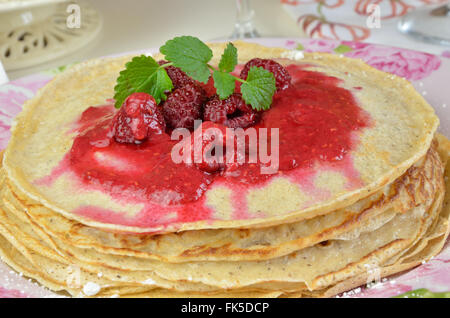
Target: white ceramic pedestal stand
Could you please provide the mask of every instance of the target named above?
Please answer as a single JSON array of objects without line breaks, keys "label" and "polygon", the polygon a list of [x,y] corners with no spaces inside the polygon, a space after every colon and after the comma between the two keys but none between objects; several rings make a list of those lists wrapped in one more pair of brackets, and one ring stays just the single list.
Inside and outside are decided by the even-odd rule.
[{"label": "white ceramic pedestal stand", "polygon": [[88,44],[98,35],[102,25],[102,20],[97,11],[84,1],[48,0],[0,0],[0,58],[7,71],[21,69],[49,61],[70,53]]}]

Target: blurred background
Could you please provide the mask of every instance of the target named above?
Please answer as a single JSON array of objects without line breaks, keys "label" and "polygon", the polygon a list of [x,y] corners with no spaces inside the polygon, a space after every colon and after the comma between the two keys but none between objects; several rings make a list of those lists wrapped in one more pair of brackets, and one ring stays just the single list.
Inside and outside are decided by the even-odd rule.
[{"label": "blurred background", "polygon": [[[307,37],[336,40],[372,42],[414,49],[436,54],[446,54],[450,48],[450,18],[447,1],[442,0],[212,0],[81,0],[76,2],[61,0],[0,0],[0,58],[10,80],[52,68],[92,58],[159,47],[167,40],[178,35],[194,35],[205,41],[226,40],[232,37],[297,38]],[[430,22],[432,17],[435,23],[419,25]]]}]

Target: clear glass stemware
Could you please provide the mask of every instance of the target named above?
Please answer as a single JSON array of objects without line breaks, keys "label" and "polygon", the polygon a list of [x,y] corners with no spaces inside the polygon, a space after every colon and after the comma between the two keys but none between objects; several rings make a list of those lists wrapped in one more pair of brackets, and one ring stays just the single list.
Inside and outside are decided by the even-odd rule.
[{"label": "clear glass stemware", "polygon": [[230,38],[233,39],[252,38],[259,37],[259,35],[255,28],[253,24],[254,12],[252,8],[249,0],[236,0],[236,5],[237,15],[234,30]]}]

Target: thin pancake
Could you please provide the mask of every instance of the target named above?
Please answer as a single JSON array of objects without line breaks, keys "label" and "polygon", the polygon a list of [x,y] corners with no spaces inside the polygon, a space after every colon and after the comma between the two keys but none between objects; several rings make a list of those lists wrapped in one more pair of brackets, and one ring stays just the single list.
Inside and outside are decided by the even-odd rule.
[{"label": "thin pancake", "polygon": [[[387,246],[383,248],[382,248],[368,256],[364,257],[362,264],[369,264],[369,263],[374,261],[376,262],[380,262],[387,255],[382,255],[384,251],[383,250],[383,249],[388,247]],[[339,277],[337,278],[342,277],[343,274],[349,274],[348,271],[351,270],[352,275],[356,269],[357,270],[361,271],[361,265],[358,265],[354,263],[350,266],[346,266],[343,271],[341,270],[339,275],[336,274],[338,273],[332,273],[328,274],[329,277],[333,277],[334,278]],[[390,253],[388,255],[394,251],[390,248],[397,242],[394,241],[393,243],[389,244]],[[381,229],[380,230],[378,234],[383,233],[385,233],[387,228],[385,227]],[[398,226],[403,224],[393,224],[391,228],[395,229]],[[51,266],[50,265],[46,263],[44,267],[45,268],[51,268]],[[364,237],[359,238],[365,241],[366,241],[367,237],[362,236]],[[16,229],[15,234],[16,236],[18,231],[20,232],[20,230]],[[411,220],[409,220],[409,224],[413,223],[413,224],[418,222],[411,222]],[[38,263],[42,266],[38,268],[42,268],[44,264],[42,263]],[[83,262],[77,262],[77,264],[83,264]],[[21,227],[25,229],[27,227]],[[33,260],[34,258],[36,256],[33,256]],[[377,233],[373,234],[377,235]],[[28,242],[31,240],[27,240]],[[323,259],[320,260],[323,261]],[[323,279],[323,277],[320,278]],[[167,296],[167,291],[166,294]]]},{"label": "thin pancake", "polygon": [[[237,288],[267,281],[305,282],[312,287],[316,284],[313,279],[319,275],[345,268],[339,275],[335,274],[332,276],[338,278],[343,276],[352,275],[353,271],[358,270],[358,266],[348,266],[347,263],[354,263],[362,257],[369,255],[364,261],[380,261],[398,252],[414,239],[421,227],[421,217],[427,208],[419,207],[395,218],[390,222],[374,232],[365,233],[355,240],[343,241],[332,241],[326,246],[320,245],[305,249],[288,256],[263,262],[244,262],[230,263],[218,262],[208,263],[204,262],[171,264],[147,260],[140,264],[146,266],[150,272],[121,272],[121,278],[115,278],[117,270],[109,270],[111,265],[126,264],[130,266],[136,266],[138,260],[128,257],[106,255],[97,253],[93,250],[78,250],[72,247],[65,256],[69,258],[73,255],[71,261],[81,267],[87,269],[89,263],[96,266],[97,272],[102,272],[104,276],[116,281],[137,283],[145,280],[154,272],[165,279],[169,280],[197,282],[222,288]],[[20,240],[27,244],[31,244],[32,240],[23,231],[28,227],[22,226],[15,229],[13,236],[26,235]],[[46,255],[37,241],[28,247]],[[224,276],[232,278],[233,282],[223,280]],[[32,259],[36,261],[37,255],[31,255]],[[218,274],[222,273],[220,280],[216,278]],[[335,253],[339,253],[340,257],[336,258]],[[229,275],[222,275],[228,270]],[[3,218],[2,223],[8,223]]]}]

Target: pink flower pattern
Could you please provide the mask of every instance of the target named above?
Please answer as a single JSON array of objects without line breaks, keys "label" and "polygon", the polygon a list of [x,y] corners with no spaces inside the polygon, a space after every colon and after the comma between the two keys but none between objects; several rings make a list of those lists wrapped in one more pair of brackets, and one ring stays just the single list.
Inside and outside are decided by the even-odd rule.
[{"label": "pink flower pattern", "polygon": [[0,298],[27,298],[27,295],[17,290],[5,289],[0,286]]},{"label": "pink flower pattern", "polygon": [[25,101],[32,97],[38,90],[51,80],[49,76],[38,74],[39,75],[24,78],[14,81],[15,82],[0,87],[0,150],[5,148],[10,137],[10,128],[13,118],[20,112]]},{"label": "pink flower pattern", "polygon": [[356,49],[346,53],[345,55],[349,57],[362,59],[368,64],[380,70],[394,74],[405,78],[409,80],[420,80],[430,75],[431,73],[439,68],[441,63],[439,57],[431,54],[410,50],[391,47],[386,47],[360,43],[362,44],[355,44]]},{"label": "pink flower pattern", "polygon": [[6,87],[6,89],[0,95],[0,150],[5,148],[10,137],[10,127],[13,119],[20,111],[24,102],[30,97],[19,91],[14,91]]},{"label": "pink flower pattern", "polygon": [[440,67],[441,61],[439,57],[431,54],[399,48],[376,45],[354,41],[336,41],[320,39],[307,39],[297,42],[291,40],[286,42],[286,47],[292,49],[296,49],[299,43],[303,46],[305,52],[317,52],[334,53],[336,48],[340,46],[347,46],[351,51],[344,53],[347,57],[363,59],[368,64],[380,70],[394,74],[405,78],[409,80],[420,80],[425,78]]},{"label": "pink flower pattern", "polygon": [[335,8],[340,6],[344,4],[345,0],[281,0],[281,3],[294,6],[302,4],[310,4],[315,3],[320,4],[320,3],[325,6],[331,8]]},{"label": "pink flower pattern", "polygon": [[305,52],[318,52],[333,53],[333,50],[338,46],[338,42],[324,40],[322,39],[312,39],[308,41],[308,45],[305,48]]}]

